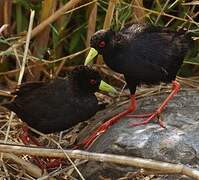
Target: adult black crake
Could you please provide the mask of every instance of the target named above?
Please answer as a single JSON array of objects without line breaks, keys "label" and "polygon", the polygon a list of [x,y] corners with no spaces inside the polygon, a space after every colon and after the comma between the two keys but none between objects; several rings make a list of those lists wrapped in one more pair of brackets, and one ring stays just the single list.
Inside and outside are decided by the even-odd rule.
[{"label": "adult black crake", "polygon": [[[135,111],[136,107],[135,94],[136,86],[143,83],[146,84],[157,84],[161,82],[170,83],[171,81],[173,85],[172,92],[159,108],[154,112],[147,115],[147,119],[143,122],[133,123],[133,125],[142,125],[147,123],[152,120],[161,113],[166,106],[168,102],[177,92],[180,88],[179,83],[175,79],[178,71],[183,62],[185,55],[192,45],[193,41],[188,34],[184,30],[176,31],[172,31],[167,28],[156,27],[145,24],[132,24],[124,27],[121,31],[117,32],[110,29],[108,30],[100,30],[93,35],[90,42],[91,48],[90,52],[87,57],[85,64],[88,64],[98,53],[102,55],[105,62],[112,70],[124,74],[124,76],[131,94],[131,104],[128,109],[109,120],[110,123],[106,123],[106,128],[123,116],[131,112]],[[162,127],[163,125],[159,122]]]}]

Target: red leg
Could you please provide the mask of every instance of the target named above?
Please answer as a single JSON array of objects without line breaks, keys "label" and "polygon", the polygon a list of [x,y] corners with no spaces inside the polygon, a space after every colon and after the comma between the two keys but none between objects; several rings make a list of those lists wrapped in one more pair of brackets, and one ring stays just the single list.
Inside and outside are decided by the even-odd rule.
[{"label": "red leg", "polygon": [[28,131],[28,127],[27,126],[23,126],[22,128],[23,132],[20,134],[20,138],[25,145],[27,145],[31,142],[36,145],[38,146],[42,146],[43,145],[39,142],[38,141],[38,140],[33,137],[29,135]]},{"label": "red leg", "polygon": [[[30,144],[30,140],[31,142],[33,138],[36,144],[37,145],[38,145],[38,141],[32,137],[30,137],[28,132],[28,128],[27,126],[23,126],[22,129],[22,133],[20,134],[20,138],[25,145],[29,145]],[[45,166],[43,161],[41,161],[43,160],[37,157],[33,157],[33,159],[38,166],[43,170],[45,169]]]},{"label": "red leg", "polygon": [[42,145],[37,139],[32,136],[29,136],[29,137],[33,144],[37,145],[38,146],[42,146]]},{"label": "red leg", "polygon": [[85,147],[83,148],[88,148],[93,141],[99,136],[103,133],[111,126],[117,122],[123,117],[130,113],[135,111],[136,109],[136,104],[135,95],[132,95],[131,98],[131,103],[130,107],[126,110],[118,114],[107,121],[98,127],[96,131],[90,136],[82,141],[80,146],[82,145]]},{"label": "red leg", "polygon": [[[64,161],[62,159],[58,158],[57,159],[51,158],[47,158],[47,159],[45,158],[33,157],[33,159],[37,165],[38,166],[42,169],[42,170],[47,169],[58,167],[61,165],[59,164],[64,164]],[[22,141],[25,145],[29,145],[31,141],[34,145],[41,146],[43,145],[34,138],[35,137],[30,136],[28,132],[28,128],[27,126],[23,126],[22,128],[23,132],[21,133],[20,137]]]},{"label": "red leg", "polygon": [[30,139],[28,135],[28,127],[27,126],[23,126],[22,129],[22,133],[20,134],[20,138],[25,145],[28,145],[30,141]]},{"label": "red leg", "polygon": [[154,113],[148,113],[144,114],[131,114],[127,115],[127,117],[132,118],[146,118],[152,115]]},{"label": "red leg", "polygon": [[50,161],[46,162],[46,169],[50,169],[60,167],[61,165],[65,165],[66,164],[66,160],[59,158],[54,159],[56,158],[52,159],[54,158],[52,158],[49,158],[49,160]]},{"label": "red leg", "polygon": [[[168,103],[177,93],[180,89],[180,84],[176,81],[172,81],[172,91],[169,95],[163,102],[160,107],[145,120],[142,122],[134,123],[130,123],[130,126],[135,126],[144,125],[148,123],[154,119],[155,117],[159,116],[162,111],[166,108]],[[164,128],[164,124],[163,126],[162,121],[158,121],[158,123],[160,126]]]}]

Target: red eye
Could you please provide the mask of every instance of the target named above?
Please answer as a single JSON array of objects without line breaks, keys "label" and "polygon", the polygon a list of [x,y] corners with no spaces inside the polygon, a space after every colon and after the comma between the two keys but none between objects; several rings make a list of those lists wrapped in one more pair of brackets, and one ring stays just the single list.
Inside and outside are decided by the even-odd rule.
[{"label": "red eye", "polygon": [[100,41],[98,45],[100,45],[98,46],[102,48],[105,47],[106,44],[105,41]]},{"label": "red eye", "polygon": [[97,81],[93,79],[91,79],[90,82],[91,85],[96,85]]}]

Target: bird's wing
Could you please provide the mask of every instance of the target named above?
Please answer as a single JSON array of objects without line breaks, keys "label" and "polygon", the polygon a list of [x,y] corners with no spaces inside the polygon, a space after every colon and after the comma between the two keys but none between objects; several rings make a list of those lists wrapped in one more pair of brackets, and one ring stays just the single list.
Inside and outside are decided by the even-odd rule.
[{"label": "bird's wing", "polygon": [[153,64],[156,64],[166,69],[171,63],[177,64],[181,64],[190,46],[190,41],[192,41],[188,38],[184,36],[186,35],[180,33],[170,32],[165,29],[165,31],[160,31],[156,30],[149,32],[145,32],[141,33],[134,37],[129,38],[127,43],[132,55],[133,55],[139,59],[141,59],[138,61],[144,61],[144,62],[148,61]]},{"label": "bird's wing", "polygon": [[147,33],[145,32],[157,32],[174,33],[184,34],[188,31],[181,29],[179,29],[176,33],[176,30],[173,30],[167,27],[156,26],[152,24],[148,24],[144,23],[140,24],[141,23],[129,23],[127,24],[122,28],[120,32],[122,33],[131,34],[139,33],[143,32]]},{"label": "bird's wing", "polygon": [[57,79],[47,83],[37,84],[31,84],[23,86],[22,87],[16,97],[14,101],[7,105],[5,106],[12,110],[16,112],[19,116],[21,118],[28,123],[34,124],[35,123],[37,124],[36,120],[43,121],[47,121],[49,117],[50,118],[55,118],[60,115],[61,108],[66,108],[66,109],[70,108],[68,104],[66,103],[70,98],[72,95],[69,91],[70,87],[70,83],[68,81],[61,79]]},{"label": "bird's wing", "polygon": [[122,40],[129,42],[134,41],[132,40],[137,39],[137,35],[138,37],[143,35],[146,36],[144,39],[147,38],[147,34],[149,34],[151,36],[151,40],[154,41],[158,41],[162,40],[158,38],[162,38],[168,42],[174,41],[177,40],[181,41],[185,44],[189,44],[189,45],[193,43],[192,39],[190,38],[190,34],[186,31],[182,29],[178,30],[177,32],[166,27],[155,26],[150,24],[141,24],[131,23],[133,24],[128,24],[122,28],[120,32],[116,34],[115,41],[119,40],[118,41],[118,43],[120,43],[125,44],[121,42],[123,41]]},{"label": "bird's wing", "polygon": [[23,95],[30,92],[35,89],[39,88],[45,84],[45,82],[37,81],[39,82],[31,82],[22,84],[13,92],[11,93],[14,95],[19,95],[17,96]]},{"label": "bird's wing", "polygon": [[62,93],[65,89],[66,92],[66,90],[69,85],[67,80],[59,78],[60,79],[56,79],[45,82],[43,82],[27,83],[22,85],[16,93],[17,97],[21,98],[30,97],[30,96],[34,97],[38,97],[44,99],[42,98],[50,97],[54,96],[58,94],[57,92],[58,92]]},{"label": "bird's wing", "polygon": [[[163,76],[161,79],[167,76],[169,71],[172,70],[176,72],[180,65],[181,65],[187,50],[188,50],[188,44],[183,36],[179,36],[174,33],[160,32],[156,32],[151,32],[147,33],[139,34],[132,39],[127,39],[128,42],[123,43],[124,48],[120,48],[121,51],[116,51],[115,55],[114,53],[115,59],[113,56],[114,61],[119,58],[117,62],[120,62],[120,68],[124,68],[121,71],[131,74],[132,70],[136,76],[136,77],[143,78],[148,75],[152,77],[159,75]],[[140,74],[142,73],[141,68],[146,73]]]}]

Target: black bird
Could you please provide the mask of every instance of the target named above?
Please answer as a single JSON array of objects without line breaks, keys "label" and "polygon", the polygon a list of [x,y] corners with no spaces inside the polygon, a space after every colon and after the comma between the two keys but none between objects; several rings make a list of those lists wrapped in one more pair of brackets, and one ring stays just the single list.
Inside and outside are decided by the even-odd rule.
[{"label": "black bird", "polygon": [[[14,100],[10,102],[1,104],[3,106],[16,113],[19,118],[26,123],[31,127],[45,134],[49,133],[58,132],[65,130],[75,125],[80,122],[87,120],[91,117],[96,114],[96,112],[102,108],[101,104],[98,104],[98,101],[94,93],[99,89],[104,91],[113,92],[117,91],[114,88],[102,81],[100,76],[98,72],[86,66],[78,66],[65,78],[59,78],[46,82],[39,82],[27,83],[20,86],[18,90],[17,90],[12,94],[16,96]],[[37,165],[43,169],[47,168],[54,168],[65,162],[60,159],[54,159],[50,158],[43,160],[37,157],[33,157],[33,158]],[[24,144],[28,144],[31,140],[35,145],[42,146],[33,136],[29,136],[29,130],[27,126],[24,126],[20,137]]]},{"label": "black bird", "polygon": [[[64,78],[59,78],[52,80],[48,82],[38,82],[28,83],[21,85],[19,89],[13,93],[17,97],[12,101],[1,105],[13,111],[14,111],[21,120],[27,123],[31,127],[45,134],[49,133],[58,132],[65,130],[75,125],[79,122],[87,120],[94,115],[101,107],[94,93],[98,90],[98,88],[104,91],[114,91],[114,89],[103,81],[101,81],[101,78],[98,72],[86,66],[78,66],[72,71],[68,77]],[[27,141],[25,136],[23,140]]]},{"label": "black bird", "polygon": [[[179,83],[175,81],[176,75],[180,67],[187,52],[194,42],[185,31],[181,30],[178,32],[169,30],[168,28],[155,27],[147,24],[132,24],[124,27],[120,32],[116,32],[110,29],[108,30],[100,30],[93,35],[90,42],[91,49],[85,61],[85,65],[89,63],[98,53],[102,55],[104,60],[108,67],[117,72],[124,74],[124,76],[131,94],[131,105],[126,111],[122,112],[108,121],[99,128],[97,133],[93,135],[93,138],[102,131],[104,132],[110,125],[118,121],[121,117],[126,115],[131,112],[134,112],[136,108],[136,103],[135,96],[136,86],[140,84],[157,84],[161,82],[169,83],[172,82],[172,92],[162,104],[155,112],[145,115],[137,116],[140,117],[147,117],[146,121],[131,124],[133,125],[143,125],[148,123],[161,113],[166,106],[169,100],[179,91],[180,87]],[[159,120],[159,124],[162,126]]]}]

